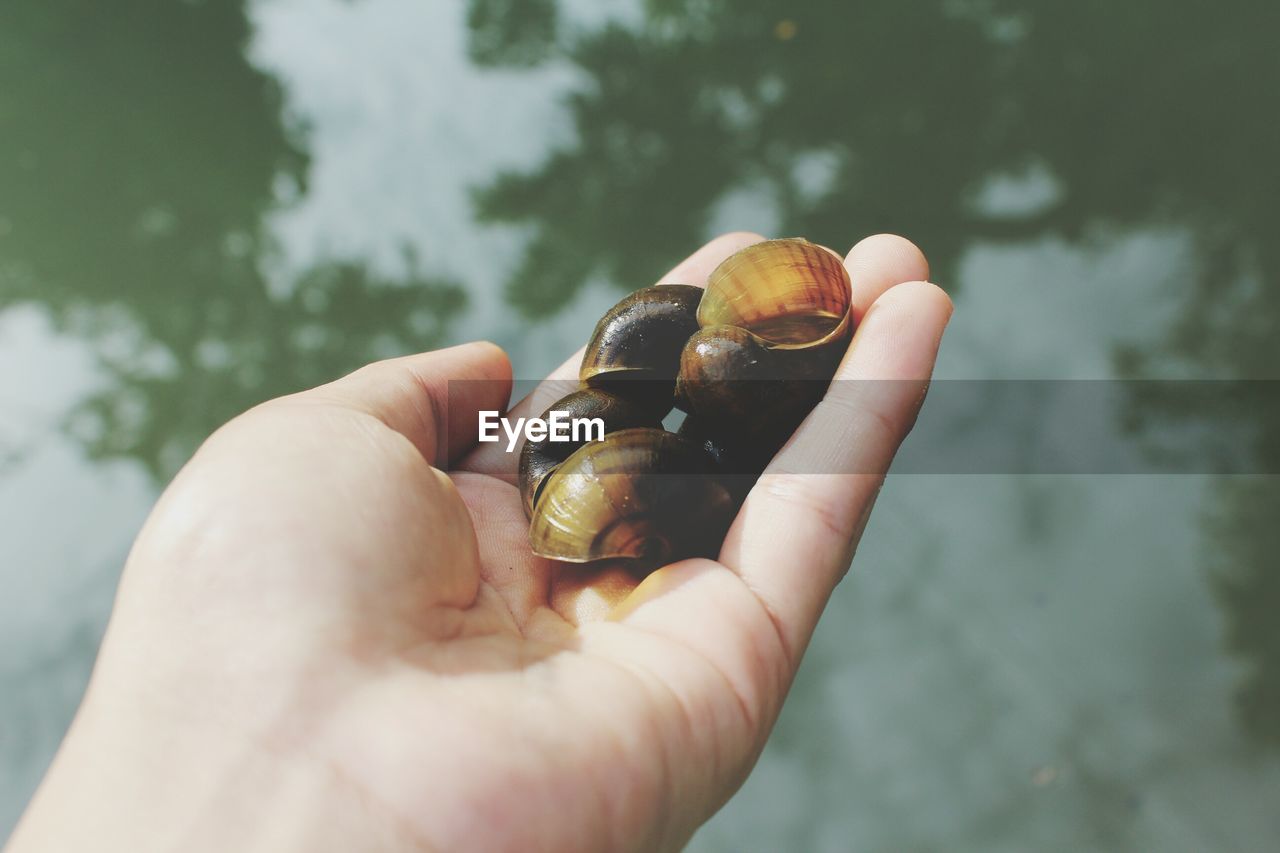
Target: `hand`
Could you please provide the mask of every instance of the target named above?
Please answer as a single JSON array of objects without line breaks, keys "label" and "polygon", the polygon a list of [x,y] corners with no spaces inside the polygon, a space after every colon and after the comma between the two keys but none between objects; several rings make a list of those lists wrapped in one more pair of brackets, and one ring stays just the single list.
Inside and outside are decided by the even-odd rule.
[{"label": "hand", "polygon": [[[496,346],[476,343],[375,364],[326,386],[260,405],[213,434],[166,491],[133,547],[87,696],[63,748],[12,841],[11,850],[578,850],[678,848],[738,788],[761,751],[827,597],[846,569],[888,465],[912,422],[951,308],[914,245],[882,235],[861,242],[848,256],[860,326],[837,377],[917,380],[868,402],[835,386],[753,489],[715,561],[689,560],[666,566],[639,583],[621,568],[595,572],[532,557],[510,455],[494,444],[475,447],[477,410],[507,407],[511,367]],[[665,279],[698,283],[727,254],[761,238],[737,233],[712,241]],[[547,389],[515,407],[514,415],[535,414],[551,403]],[[552,376],[574,377],[579,354]],[[821,463],[847,474],[804,474]],[[445,447],[472,450],[450,460]]]}]

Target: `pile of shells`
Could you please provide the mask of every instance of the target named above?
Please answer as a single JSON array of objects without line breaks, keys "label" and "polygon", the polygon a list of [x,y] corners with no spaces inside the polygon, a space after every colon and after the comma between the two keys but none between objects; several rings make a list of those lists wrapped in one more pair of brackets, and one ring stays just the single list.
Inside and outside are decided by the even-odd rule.
[{"label": "pile of shells", "polygon": [[[759,242],[732,255],[710,274],[705,289],[685,284],[660,284],[631,293],[602,316],[588,344],[579,373],[580,387],[548,408],[574,418],[600,418],[605,426],[604,440],[588,442],[530,441],[523,446],[519,465],[519,483],[530,524],[531,550],[542,556],[575,563],[622,558],[645,570],[689,556],[714,556],[741,501],[767,463],[823,395],[853,332],[851,283],[838,255],[800,238]],[[687,414],[677,434],[664,430],[661,423],[675,407]]]}]

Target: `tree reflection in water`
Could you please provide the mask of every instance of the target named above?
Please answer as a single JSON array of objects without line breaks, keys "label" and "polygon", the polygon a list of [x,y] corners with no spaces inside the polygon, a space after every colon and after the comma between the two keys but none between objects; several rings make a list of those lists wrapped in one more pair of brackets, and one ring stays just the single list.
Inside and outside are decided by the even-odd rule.
[{"label": "tree reflection in water", "polygon": [[263,217],[305,190],[307,156],[301,134],[284,122],[279,84],[247,63],[244,50],[251,31],[243,3],[177,3],[166,0],[122,0],[108,4],[60,0],[10,0],[0,13],[0,234],[0,307],[21,303],[40,304],[56,326],[91,343],[106,375],[106,387],[79,406],[71,427],[95,456],[133,456],[163,481],[212,428],[260,400],[321,382],[380,355],[433,346],[464,302],[461,286],[411,272],[401,280],[377,276],[360,262],[333,261],[287,281],[267,273],[274,253]]}]

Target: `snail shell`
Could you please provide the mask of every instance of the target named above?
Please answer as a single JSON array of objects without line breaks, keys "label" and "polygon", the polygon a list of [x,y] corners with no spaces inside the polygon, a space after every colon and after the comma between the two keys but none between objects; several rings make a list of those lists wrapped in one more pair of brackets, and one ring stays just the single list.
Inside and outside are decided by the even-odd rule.
[{"label": "snail shell", "polygon": [[820,347],[809,350],[778,350],[768,346],[750,332],[737,327],[727,326],[699,330],[691,339],[683,352],[676,396],[681,407],[711,430],[742,442],[780,446],[822,398],[842,352],[836,347]]},{"label": "snail shell", "polygon": [[773,457],[776,448],[751,436],[745,437],[735,431],[711,426],[694,416],[687,416],[678,429],[678,435],[698,444],[715,460],[720,481],[730,494],[735,510],[741,506],[750,490]]},{"label": "snail shell", "polygon": [[701,329],[690,337],[682,353],[677,388],[677,403],[711,433],[751,445],[748,455],[773,454],[823,396],[852,332],[852,291],[849,276],[840,259],[824,248],[799,238],[760,242],[734,254],[713,271],[697,313]]},{"label": "snail shell", "polygon": [[699,327],[697,313],[703,290],[692,285],[662,284],[635,291],[611,308],[598,323],[586,348],[579,376],[584,385],[616,391],[637,403],[649,406],[661,417],[670,410],[682,349],[688,339]]},{"label": "snail shell", "polygon": [[843,341],[851,334],[852,287],[843,262],[831,251],[798,237],[758,242],[728,257],[709,276],[705,293],[697,308],[699,327],[732,326],[746,329],[773,349],[813,349]]},{"label": "snail shell", "polygon": [[540,556],[576,563],[625,557],[649,568],[691,556],[714,553],[731,519],[732,499],[716,474],[714,460],[697,443],[660,429],[640,428],[617,431],[574,452],[545,482],[530,528],[531,549]]},{"label": "snail shell", "polygon": [[[547,409],[541,417],[548,420],[553,412],[565,412],[568,418],[599,418],[603,421],[605,434],[619,430],[636,427],[660,427],[660,417],[654,417],[643,408],[603,389],[585,388],[574,392],[562,398]],[[575,451],[584,445],[585,441],[552,441],[548,439],[526,441],[520,452],[517,479],[520,489],[526,517],[531,517],[542,488],[548,476]]]}]

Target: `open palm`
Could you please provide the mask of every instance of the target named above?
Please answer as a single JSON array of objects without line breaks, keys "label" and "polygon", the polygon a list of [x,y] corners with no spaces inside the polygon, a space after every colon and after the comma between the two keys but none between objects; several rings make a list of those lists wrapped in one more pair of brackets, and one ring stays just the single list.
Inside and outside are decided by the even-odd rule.
[{"label": "open palm", "polygon": [[[478,343],[372,365],[330,385],[262,405],[216,432],[167,490],[134,547],[88,696],[57,762],[12,843],[42,849],[76,831],[84,849],[378,849],[577,850],[677,848],[738,788],[763,746],[822,607],[847,567],[886,468],[913,420],[950,308],[914,245],[886,235],[862,241],[848,256],[860,326],[837,378],[909,380],[865,396],[857,383],[837,383],[758,483],[729,532],[718,562],[687,559],[638,580],[621,567],[571,567],[532,556],[515,479],[515,457],[492,445],[474,447],[477,410],[507,408],[511,368],[498,348]],[[723,257],[760,237],[734,233],[706,245],[663,280],[699,283]],[[539,412],[558,395],[549,385],[512,409],[517,416]],[[78,793],[92,801],[70,830],[58,807]],[[148,844],[129,831],[128,816],[146,821]],[[126,809],[89,791],[110,791],[136,805]],[[577,356],[552,377],[573,377]],[[111,760],[90,758],[111,743]]]}]

